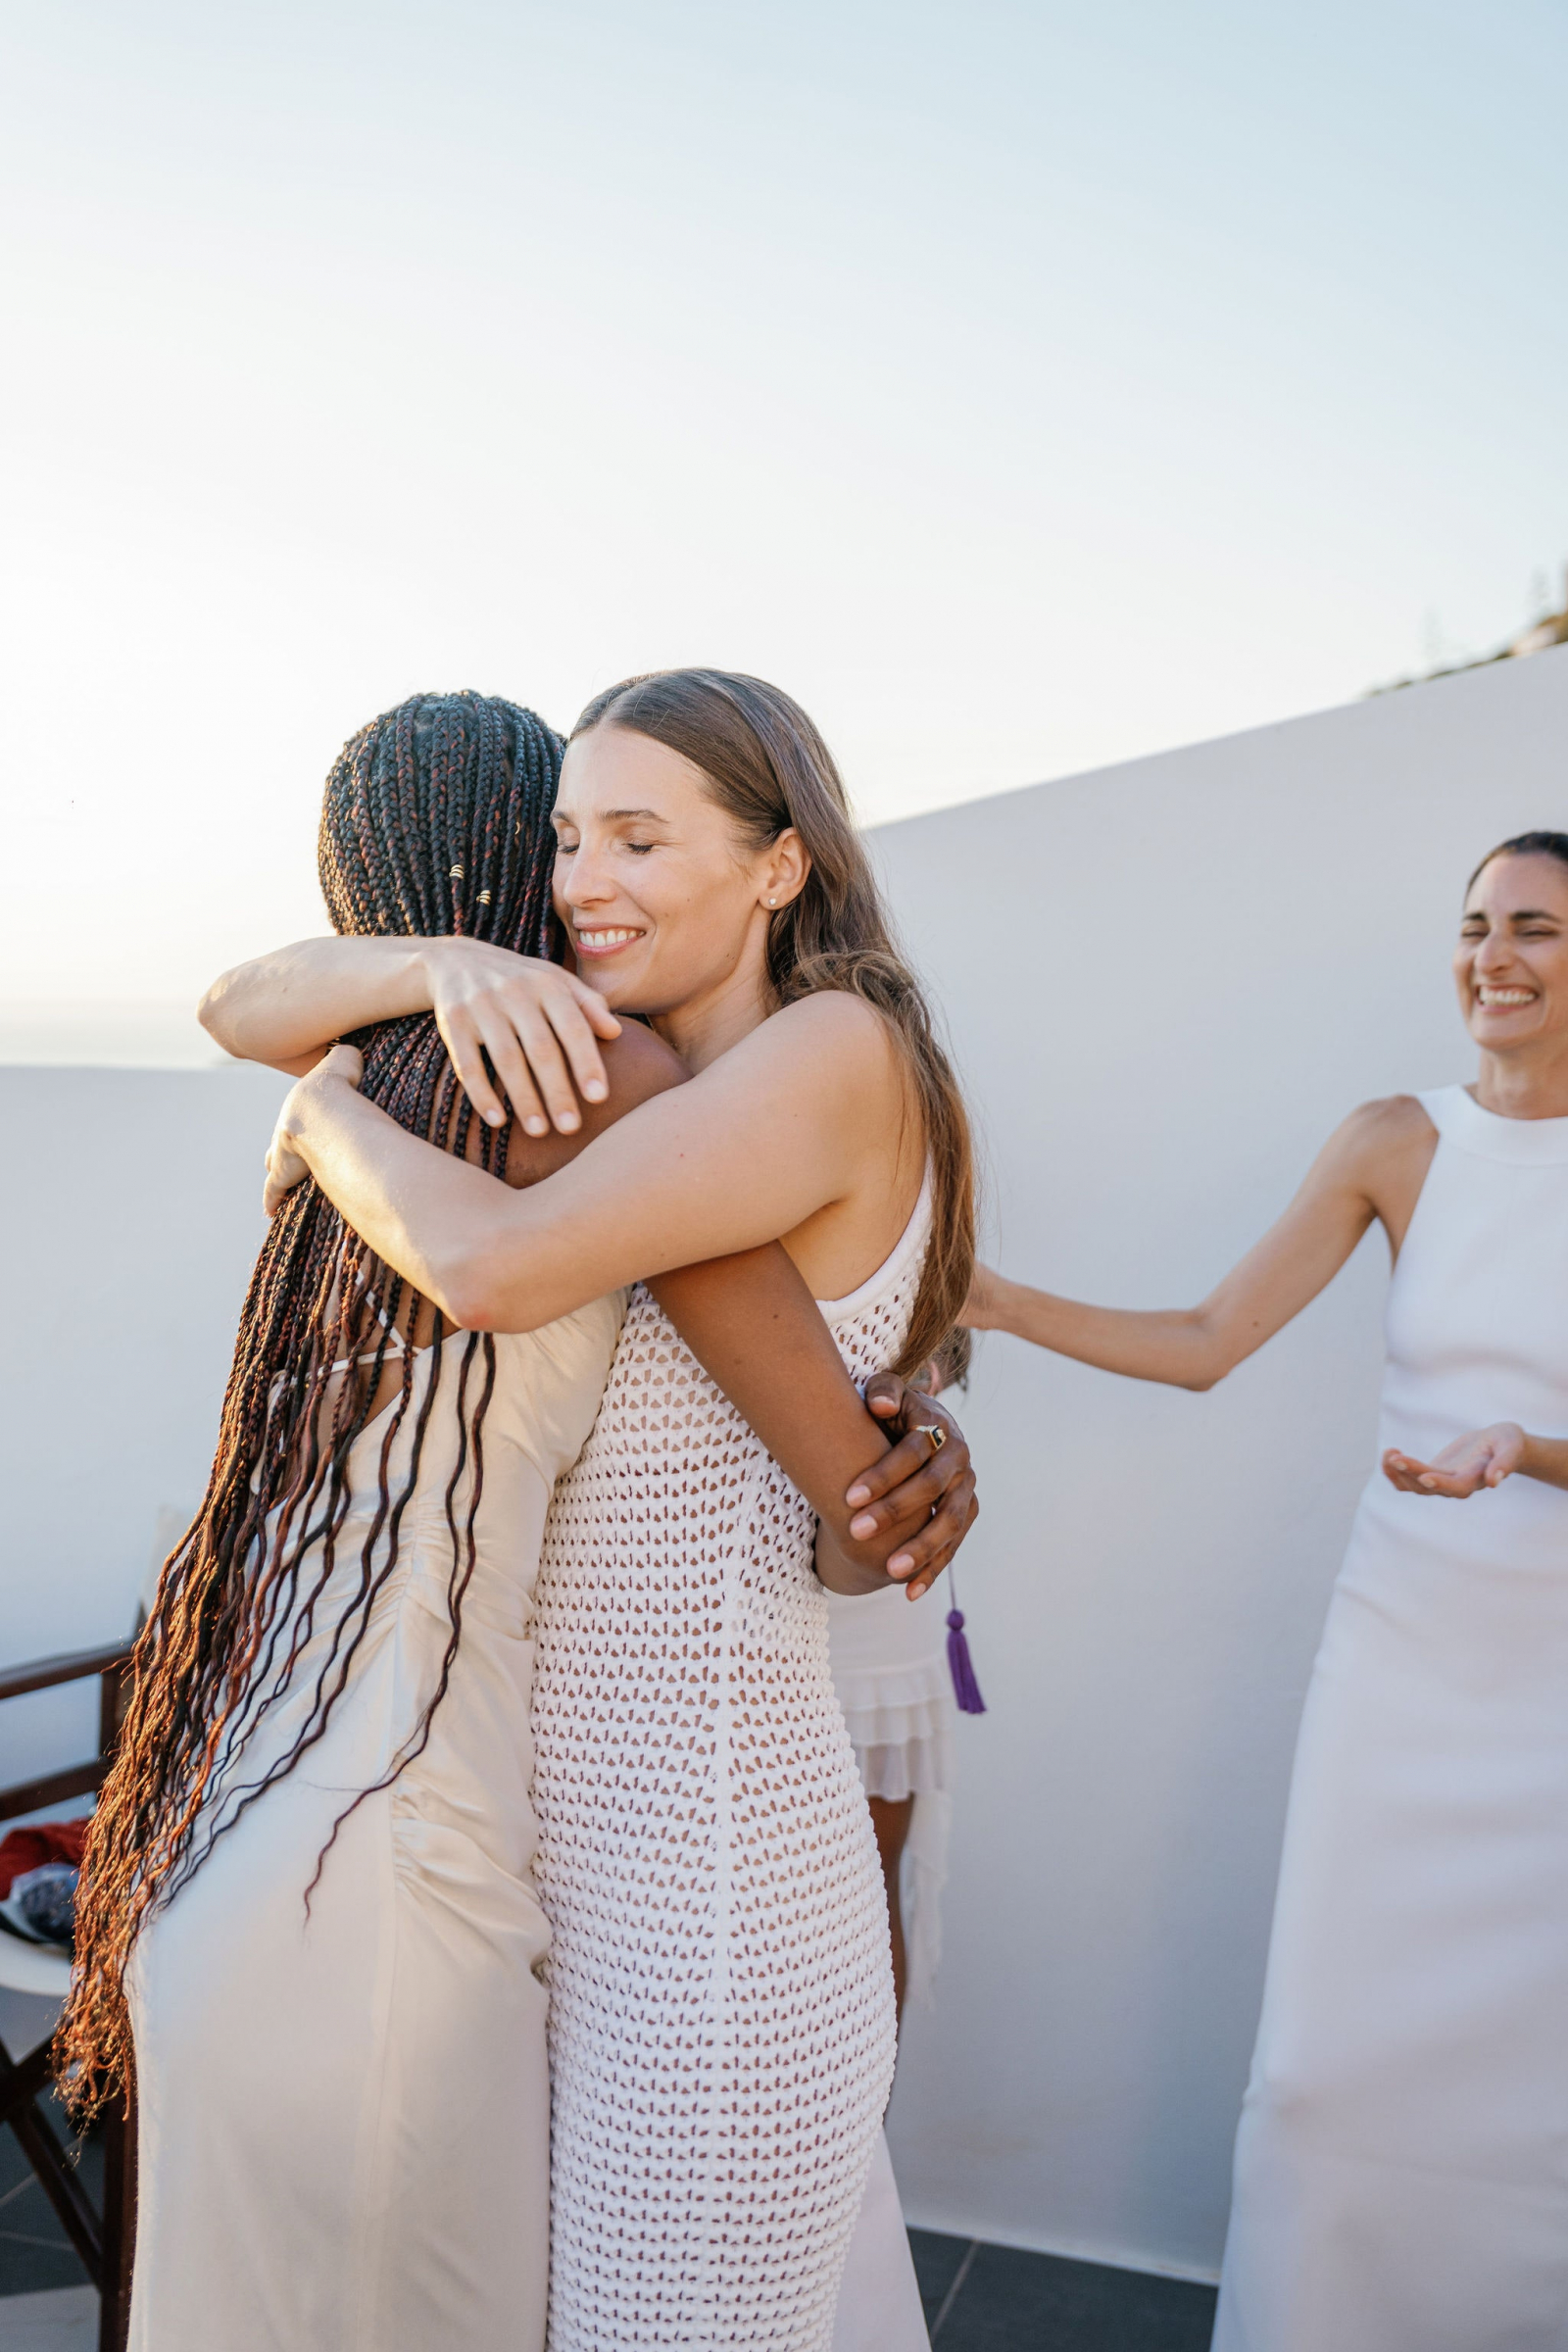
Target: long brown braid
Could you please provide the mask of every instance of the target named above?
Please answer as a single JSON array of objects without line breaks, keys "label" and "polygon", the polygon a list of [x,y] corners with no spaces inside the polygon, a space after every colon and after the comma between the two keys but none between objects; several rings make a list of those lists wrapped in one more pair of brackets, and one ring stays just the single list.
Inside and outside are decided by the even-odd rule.
[{"label": "long brown braid", "polygon": [[[379,1448],[377,1500],[359,1554],[359,1585],[329,1632],[307,1717],[289,1749],[248,1783],[240,1772],[245,1740],[286,1690],[334,1567],[336,1540],[351,1503],[348,1457],[423,1301],[355,1236],[313,1181],[304,1183],[274,1217],[247,1291],[207,1494],[192,1526],[166,1563],[150,1619],[137,1643],[122,1738],[96,1811],[78,1891],[75,1978],[56,2044],[59,2068],[77,2113],[90,2114],[129,2079],[130,2034],[122,1978],[138,1931],[199,1868],[216,1841],[324,1735],[381,1591],[397,1567],[401,1519],[414,1484],[442,1367],[439,1316],[400,1493],[392,1493],[388,1463],[416,1394],[416,1349],[401,1348],[401,1381]],[[473,936],[536,956],[561,954],[549,894],[554,843],[548,820],[559,779],[562,740],[529,710],[468,692],[414,698],[364,727],[344,748],[327,778],[318,853],[326,906],[339,933]],[[384,1022],[354,1037],[366,1055],[363,1094],[406,1127],[460,1154],[468,1147],[472,1119],[430,1013]],[[436,1686],[381,1788],[423,1748],[458,1650],[483,1476],[483,1424],[496,1371],[492,1337],[458,1336],[460,1457],[444,1498],[452,1547],[449,1638]],[[504,1174],[508,1130],[479,1127],[481,1165]],[[471,1455],[466,1524],[460,1530],[454,1502]]]}]

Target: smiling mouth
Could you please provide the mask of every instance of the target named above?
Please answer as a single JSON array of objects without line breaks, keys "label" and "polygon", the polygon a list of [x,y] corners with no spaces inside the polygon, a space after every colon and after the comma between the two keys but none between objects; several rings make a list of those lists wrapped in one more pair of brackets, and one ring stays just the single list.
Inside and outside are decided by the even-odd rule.
[{"label": "smiling mouth", "polygon": [[603,956],[612,954],[645,936],[641,929],[622,927],[582,928],[573,925],[573,942],[578,956]]},{"label": "smiling mouth", "polygon": [[1476,990],[1477,1001],[1484,1007],[1503,1010],[1516,1009],[1537,1001],[1538,992],[1528,989],[1492,987],[1481,983]]}]

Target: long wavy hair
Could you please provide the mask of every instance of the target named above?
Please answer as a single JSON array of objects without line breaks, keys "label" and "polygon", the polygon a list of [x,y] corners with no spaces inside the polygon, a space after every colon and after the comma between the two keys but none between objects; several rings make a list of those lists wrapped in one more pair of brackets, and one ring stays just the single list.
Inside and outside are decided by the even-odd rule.
[{"label": "long wavy hair", "polygon": [[927,999],[895,937],[834,758],[808,715],[782,690],[750,675],[687,667],[624,680],[594,698],[577,720],[572,739],[606,723],[641,734],[682,755],[701,771],[711,799],[731,816],[747,845],[760,850],[793,827],[810,858],[803,891],[769,918],[766,976],[775,1009],[825,989],[857,994],[881,1015],[906,1064],[922,1120],[933,1194],[932,1229],[925,1266],[899,1370],[907,1376],[943,1348],[951,1379],[964,1376],[970,1341],[958,1323],[969,1290],[975,1251],[975,1184],[970,1127],[956,1078],[936,1032]]},{"label": "long wavy hair", "polygon": [[[273,1218],[245,1298],[210,1481],[196,1519],[165,1566],[149,1621],[136,1643],[123,1733],[97,1808],[80,1880],[74,1986],[57,2042],[59,2071],[77,2113],[90,2114],[129,2079],[131,2050],[122,1976],[138,1931],[192,1877],[220,1838],[324,1736],[379,1593],[397,1568],[400,1529],[441,1375],[441,1319],[435,1315],[429,1375],[416,1404],[415,1331],[431,1321],[416,1294],[367,1249],[313,1182],[303,1183]],[[564,744],[532,711],[469,692],[416,697],[365,726],[343,749],[327,777],[318,843],[319,876],[332,923],[339,933],[468,936],[558,958],[564,943],[550,906],[551,826]],[[461,1154],[474,1124],[430,1013],[387,1021],[353,1037],[365,1055],[364,1095],[407,1128]],[[491,1336],[456,1334],[462,1457],[445,1494],[452,1546],[448,1638],[440,1676],[381,1788],[424,1747],[458,1650],[483,1476],[483,1426],[496,1367]],[[377,1452],[377,1495],[358,1556],[358,1586],[334,1625],[316,1629],[313,1613],[335,1569],[337,1539],[351,1503],[347,1466],[389,1366],[402,1372]],[[288,1686],[305,1642],[327,1634],[307,1711],[291,1746],[247,1784],[242,1773],[245,1740]],[[504,1174],[509,1131],[478,1126],[480,1164]],[[412,1413],[407,1464],[395,1493],[388,1466]],[[455,1499],[465,1471],[471,1473],[466,1523],[459,1527]]]}]

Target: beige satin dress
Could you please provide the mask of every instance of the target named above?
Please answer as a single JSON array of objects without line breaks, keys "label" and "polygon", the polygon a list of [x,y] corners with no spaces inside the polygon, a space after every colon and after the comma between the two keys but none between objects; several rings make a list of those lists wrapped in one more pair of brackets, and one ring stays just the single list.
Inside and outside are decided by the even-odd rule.
[{"label": "beige satin dress", "polygon": [[[415,1488],[401,1521],[397,1568],[377,1602],[325,1738],[242,1816],[140,1938],[129,1974],[140,2090],[140,2202],[130,2345],[144,2352],[543,2352],[548,2276],[549,2099],[542,1965],[549,1935],[535,1890],[530,1715],[534,1674],[534,1584],[551,1490],[583,1448],[600,1404],[625,1303],[618,1293],[533,1334],[497,1337],[497,1382],[486,1419],[477,1552],[453,1677],[422,1753],[345,1820],[306,1913],[305,1892],[332,1828],[353,1796],[390,1774],[435,1685],[447,1642],[453,1551],[446,1494],[459,1460],[458,1346],[448,1346]],[[354,1504],[315,1624],[282,1700],[264,1715],[225,1778],[221,1805],[291,1745],[309,1706],[328,1633],[360,1582],[362,1545],[376,1506],[380,1423],[364,1433],[350,1465]],[[406,1478],[414,1412],[408,1414],[390,1469],[394,1494]],[[471,1451],[452,1508],[464,1528]]]}]

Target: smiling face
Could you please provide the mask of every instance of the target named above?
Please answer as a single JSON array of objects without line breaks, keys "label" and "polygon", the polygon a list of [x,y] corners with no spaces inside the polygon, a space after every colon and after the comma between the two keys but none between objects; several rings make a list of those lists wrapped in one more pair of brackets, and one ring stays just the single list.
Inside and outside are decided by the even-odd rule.
[{"label": "smiling face", "polygon": [[[581,974],[615,1008],[657,1019],[700,1019],[723,1007],[726,1044],[765,1015],[765,948],[771,909],[789,903],[805,882],[808,866],[798,834],[790,829],[760,850],[748,844],[739,826],[711,798],[701,770],[679,754],[647,737],[607,722],[574,739],[567,748],[553,816],[558,840],[553,891],[557,911],[568,931]],[[678,1050],[689,1053],[689,1041],[671,1031]]]},{"label": "smiling face", "polygon": [[1568,867],[1551,855],[1506,853],[1492,859],[1478,875],[1467,896],[1454,966],[1461,1008],[1471,1035],[1484,1051],[1504,1059],[1557,1057],[1568,1048]]}]

